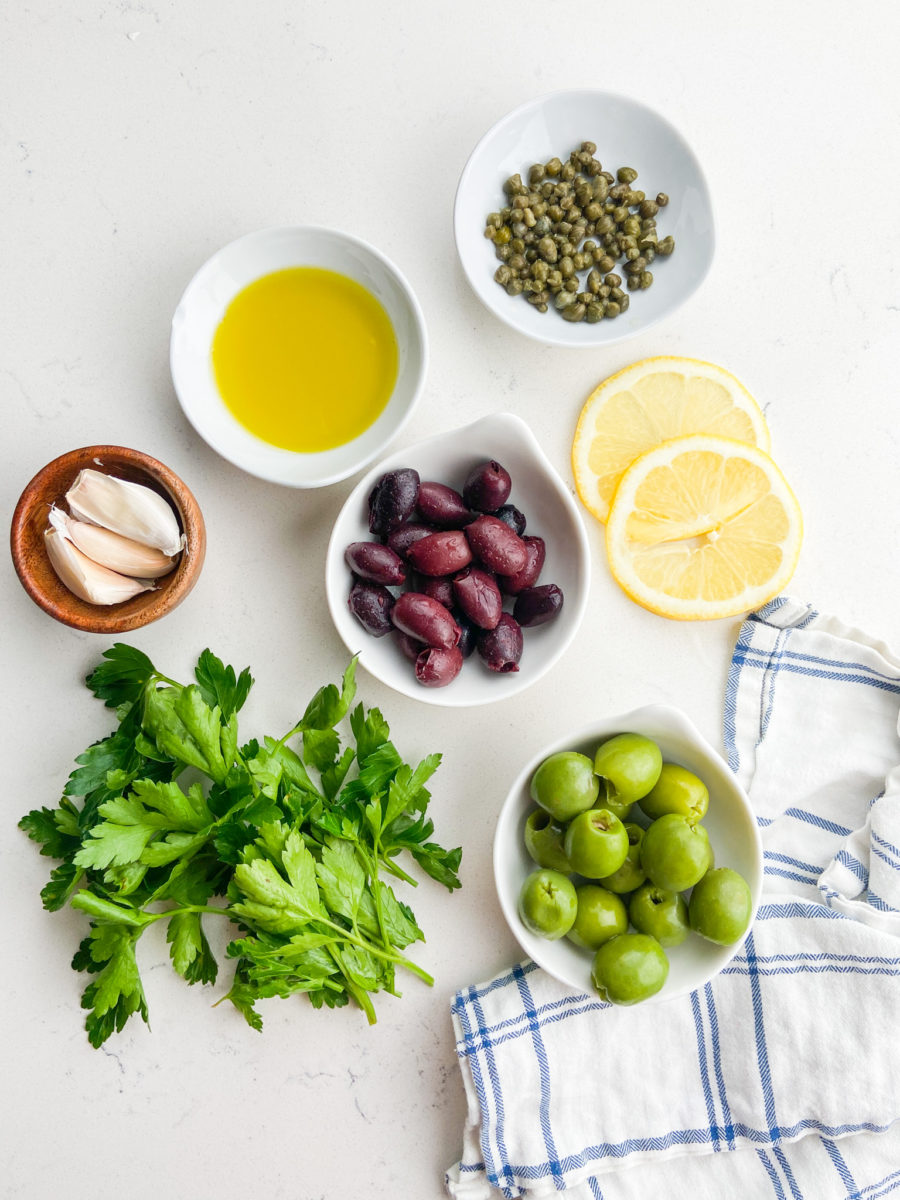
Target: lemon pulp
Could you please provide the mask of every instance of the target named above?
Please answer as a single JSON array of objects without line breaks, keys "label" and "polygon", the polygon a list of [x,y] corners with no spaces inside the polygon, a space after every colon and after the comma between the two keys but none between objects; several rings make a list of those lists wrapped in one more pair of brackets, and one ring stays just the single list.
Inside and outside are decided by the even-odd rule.
[{"label": "lemon pulp", "polygon": [[212,347],[212,364],[218,390],[226,406],[243,426],[263,441],[289,450],[312,453],[344,445],[365,431],[380,416],[393,390],[398,370],[397,342],[390,320],[379,302],[364,286],[334,271],[312,267],[298,267],[273,272],[254,281],[234,297],[216,331]]}]

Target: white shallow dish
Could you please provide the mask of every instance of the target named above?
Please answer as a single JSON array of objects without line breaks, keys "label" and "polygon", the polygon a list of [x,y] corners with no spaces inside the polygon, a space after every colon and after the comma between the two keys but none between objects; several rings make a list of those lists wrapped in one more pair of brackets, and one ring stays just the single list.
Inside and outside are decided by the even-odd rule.
[{"label": "white shallow dish", "polygon": [[[708,273],[714,254],[714,224],[709,189],[697,158],[681,134],[658,113],[628,97],[590,89],[557,92],[526,103],[505,116],[487,132],[474,149],[462,173],[457,189],[454,213],[454,233],[461,264],[474,291],[487,308],[513,329],[542,342],[559,346],[590,347],[613,344],[640,333],[672,313],[692,295]],[[526,182],[530,165],[558,156],[563,160],[585,140],[594,141],[602,167],[615,174],[618,167],[631,166],[639,172],[635,185],[653,199],[663,190],[671,199],[657,217],[660,237],[675,236],[675,252],[666,259],[658,257],[652,266],[654,282],[648,290],[631,294],[631,304],[625,314],[593,324],[565,322],[554,310],[541,314],[521,297],[510,297],[492,278],[499,264],[492,243],[483,236],[487,214],[505,206],[504,180],[518,172]]]},{"label": "white shallow dish", "polygon": [[[349,496],[335,522],[326,557],[326,590],[329,609],[339,634],[351,653],[359,653],[361,665],[371,674],[399,692],[428,704],[450,707],[467,707],[509,698],[538,681],[559,659],[577,632],[586,608],[590,578],[590,551],[581,517],[570,495],[524,420],[512,414],[495,414],[392,453],[369,472]],[[416,469],[422,480],[439,481],[460,490],[470,469],[492,458],[501,462],[513,478],[510,502],[518,506],[528,519],[526,533],[543,537],[546,543],[546,559],[539,583],[557,583],[565,597],[560,615],[546,625],[524,630],[524,647],[519,672],[490,673],[474,652],[454,681],[444,688],[425,688],[416,681],[413,666],[401,653],[390,635],[377,639],[366,632],[347,607],[352,576],[343,556],[348,543],[374,539],[368,528],[368,497],[377,480],[386,472],[403,466]]]},{"label": "white shallow dish", "polygon": [[[180,404],[194,428],[221,456],[257,477],[288,486],[311,489],[340,481],[364,467],[386,448],[405,425],[421,392],[427,367],[427,340],[423,315],[412,289],[397,267],[371,245],[344,232],[308,225],[255,231],[223,247],[203,265],[188,285],[173,316],[170,355],[172,378]],[[398,377],[393,393],[378,419],[353,441],[325,452],[301,453],[274,446],[251,434],[227,409],[217,389],[211,359],[212,338],[232,298],[250,283],[271,272],[298,266],[318,267],[341,273],[367,288],[383,306],[393,326],[398,346]]]},{"label": "white shallow dish", "polygon": [[[763,876],[763,848],[749,799],[722,758],[711,748],[684,714],[671,706],[647,706],[599,721],[542,748],[524,768],[513,785],[500,812],[493,847],[495,879],[502,910],[510,928],[526,954],[551,975],[578,992],[591,992],[591,952],[577,948],[567,937],[553,942],[531,934],[518,918],[517,903],[523,880],[537,868],[524,847],[524,827],[528,814],[537,807],[529,796],[529,782],[543,759],[558,751],[574,750],[592,757],[600,743],[620,732],[638,732],[659,744],[664,760],[676,762],[698,775],[707,785],[710,795],[709,808],[703,822],[709,834],[717,867],[730,867],[746,878],[752,894],[754,919],[761,895]],[[667,951],[670,967],[666,985],[644,1004],[668,1000],[700,988],[724,968],[741,946],[719,946],[691,933],[684,943]],[[637,805],[628,819],[646,825]]]}]

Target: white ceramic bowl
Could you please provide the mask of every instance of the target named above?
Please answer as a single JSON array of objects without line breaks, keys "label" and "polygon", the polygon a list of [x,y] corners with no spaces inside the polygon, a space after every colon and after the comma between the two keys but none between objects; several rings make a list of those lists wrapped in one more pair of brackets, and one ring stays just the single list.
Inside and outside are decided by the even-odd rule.
[{"label": "white ceramic bowl", "polygon": [[[590,552],[582,520],[574,502],[525,422],[513,414],[495,414],[392,453],[371,470],[352,491],[335,522],[326,558],[326,593],[331,614],[341,639],[368,672],[397,691],[425,703],[451,707],[473,706],[509,698],[535,683],[552,667],[569,645],[582,620],[587,601],[590,575]],[[487,670],[475,652],[464,664],[460,674],[446,688],[426,688],[416,681],[413,666],[402,654],[390,635],[377,639],[366,632],[347,607],[352,576],[343,556],[348,543],[374,539],[368,528],[368,497],[377,480],[386,472],[403,466],[416,469],[423,480],[438,481],[460,489],[470,469],[493,458],[501,462],[513,478],[510,502],[520,507],[529,522],[525,533],[544,537],[547,557],[539,582],[557,584],[564,593],[564,606],[556,618],[545,625],[524,630],[524,649],[518,672],[496,673]]]},{"label": "white ceramic bowl", "polygon": [[[396,266],[370,244],[345,233],[320,227],[284,227],[253,232],[223,247],[203,265],[188,285],[173,316],[170,355],[172,378],[181,406],[196,431],[224,458],[254,475],[284,485],[305,488],[325,486],[350,476],[376,458],[403,428],[422,390],[427,365],[427,342],[423,313],[408,283]],[[227,307],[236,294],[259,277],[275,271],[298,266],[320,267],[343,274],[367,288],[380,302],[393,325],[398,347],[398,377],[392,396],[377,420],[357,438],[339,447],[318,453],[298,453],[263,442],[238,422],[224,404],[216,386],[211,359],[212,340]]]},{"label": "white ceramic bowl", "polygon": [[[487,308],[513,329],[542,342],[561,346],[592,347],[616,343],[645,330],[673,312],[697,289],[711,267],[714,251],[714,225],[709,191],[700,164],[682,135],[659,114],[628,97],[587,89],[558,92],[529,102],[509,113],[488,131],[474,149],[462,173],[456,195],[454,215],[455,239],[462,266],[475,292]],[[652,268],[655,283],[647,290],[631,294],[631,304],[625,314],[593,324],[565,322],[554,310],[541,314],[521,297],[510,297],[492,278],[499,264],[492,243],[483,236],[487,213],[501,209],[507,201],[501,185],[511,174],[520,173],[524,180],[531,165],[557,156],[564,160],[584,139],[596,142],[599,161],[614,174],[619,167],[630,166],[640,172],[635,185],[652,199],[663,190],[671,199],[658,215],[659,236],[674,235],[676,251],[668,258],[657,258]]]},{"label": "white ceramic bowl", "polygon": [[[749,800],[724,761],[701,736],[684,714],[670,706],[650,706],[598,721],[541,749],[521,771],[502,806],[496,830],[493,851],[496,884],[502,910],[513,934],[527,954],[554,977],[579,992],[591,992],[591,952],[579,949],[567,938],[552,942],[529,933],[518,917],[517,904],[523,881],[536,867],[524,847],[524,827],[528,814],[536,807],[529,794],[530,781],[539,764],[548,756],[562,750],[580,751],[592,758],[600,743],[620,732],[639,732],[659,744],[665,761],[674,761],[695,773],[706,783],[710,794],[709,808],[704,820],[718,867],[732,867],[748,881],[755,916],[761,893],[763,874],[762,844]],[[671,965],[665,986],[649,1003],[667,1000],[698,989],[725,967],[740,945],[722,947],[691,933],[683,944],[666,951]],[[647,824],[636,804],[629,819]]]}]

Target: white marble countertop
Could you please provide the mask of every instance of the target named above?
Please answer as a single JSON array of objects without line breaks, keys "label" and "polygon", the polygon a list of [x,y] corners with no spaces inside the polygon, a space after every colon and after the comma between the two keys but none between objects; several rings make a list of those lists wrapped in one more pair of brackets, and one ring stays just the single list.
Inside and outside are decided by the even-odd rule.
[{"label": "white marble countertop", "polygon": [[[675,353],[718,361],[740,376],[766,409],[777,457],[803,503],[807,535],[791,593],[900,645],[897,391],[900,267],[896,222],[899,9],[883,0],[852,14],[837,1],[674,5],[644,0],[624,30],[604,8],[519,4],[346,3],[131,0],[28,0],[0,12],[0,125],[5,178],[0,199],[0,399],[4,416],[2,496],[8,518],[23,486],[52,457],[93,441],[137,446],[164,460],[190,484],[206,515],[210,548],[200,584],[179,610],[129,638],[169,673],[183,676],[206,645],[258,679],[243,722],[252,733],[285,727],[318,684],[336,678],[347,659],[322,601],[323,556],[331,523],[354,480],[306,494],[257,481],[221,460],[189,428],[174,397],[166,361],[170,316],[188,278],[215,248],[253,228],[294,223],[337,225],[372,241],[400,265],[418,293],[429,327],[432,356],[425,395],[399,445],[505,408],[529,421],[567,482],[570,436],[583,399],[597,380],[643,355]],[[477,713],[422,707],[362,675],[361,695],[383,708],[405,753],[445,752],[432,803],[438,838],[464,847],[463,889],[452,896],[425,880],[414,903],[429,940],[417,957],[437,978],[433,990],[410,979],[401,1002],[382,997],[373,1029],[355,1009],[317,1013],[302,999],[265,1002],[265,1033],[255,1034],[229,1006],[209,1007],[225,989],[188,988],[170,971],[161,930],[144,937],[141,956],[153,1031],[134,1021],[97,1052],[86,1043],[71,955],[83,933],[78,913],[43,913],[38,895],[49,867],[15,825],[29,807],[55,804],[76,752],[109,731],[109,717],[80,684],[109,640],[59,626],[30,603],[8,563],[3,578],[5,813],[0,829],[2,1005],[2,1197],[244,1198],[438,1200],[444,1169],[458,1157],[465,1111],[447,1009],[456,988],[487,978],[518,955],[495,898],[489,854],[496,812],[524,757],[588,718],[655,701],[676,703],[720,746],[723,685],[738,621],[683,625],[656,618],[629,602],[609,577],[598,526],[592,524],[593,580],[588,616],[570,651],[539,687]],[[686,307],[644,336],[599,352],[568,352],[531,343],[485,314],[456,263],[450,219],[455,182],[473,144],[500,115],[532,96],[569,86],[598,86],[631,94],[664,113],[692,143],[708,175],[717,215],[718,253],[711,275]]]}]

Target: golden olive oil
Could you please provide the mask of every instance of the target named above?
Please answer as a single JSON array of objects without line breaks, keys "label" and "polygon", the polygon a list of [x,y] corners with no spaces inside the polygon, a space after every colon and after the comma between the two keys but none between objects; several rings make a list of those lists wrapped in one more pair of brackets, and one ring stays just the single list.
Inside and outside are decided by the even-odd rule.
[{"label": "golden olive oil", "polygon": [[239,292],[229,305],[213,339],[212,361],[216,384],[225,404],[241,424],[263,441],[294,451],[313,453],[344,445],[365,431],[382,412],[394,388],[398,369],[398,349],[393,327],[381,304],[366,288],[340,273],[313,267],[284,269],[261,277]]}]

